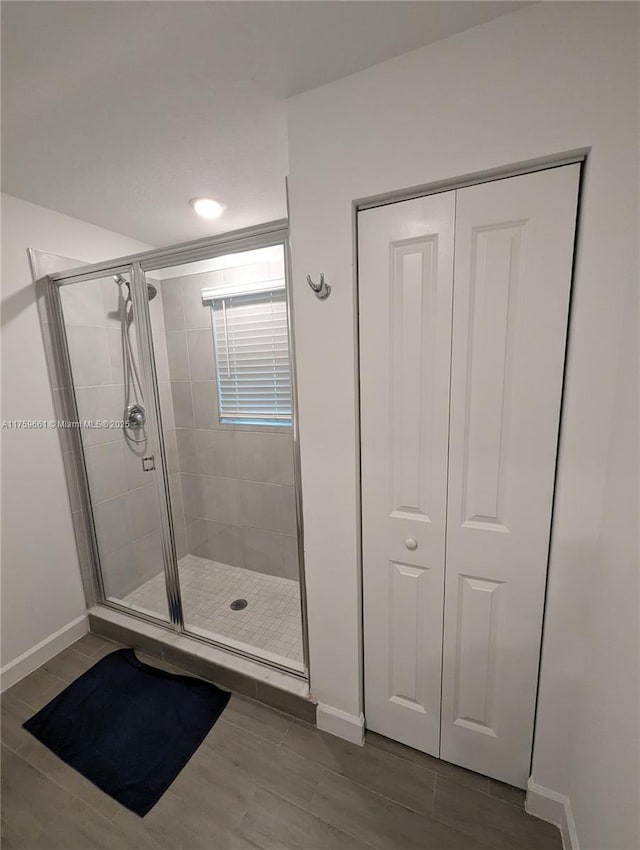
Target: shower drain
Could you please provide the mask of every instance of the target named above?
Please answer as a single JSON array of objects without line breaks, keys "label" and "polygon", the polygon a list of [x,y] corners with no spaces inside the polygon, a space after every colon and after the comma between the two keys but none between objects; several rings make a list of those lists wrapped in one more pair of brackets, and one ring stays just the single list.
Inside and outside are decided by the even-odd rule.
[{"label": "shower drain", "polygon": [[248,600],[241,598],[233,601],[230,605],[231,610],[237,611],[245,609],[248,605]]}]

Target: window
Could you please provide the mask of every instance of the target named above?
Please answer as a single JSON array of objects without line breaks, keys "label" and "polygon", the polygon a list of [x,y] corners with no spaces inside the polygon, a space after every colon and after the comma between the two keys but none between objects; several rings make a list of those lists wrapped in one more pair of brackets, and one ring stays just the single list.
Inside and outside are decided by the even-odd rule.
[{"label": "window", "polygon": [[284,426],[291,425],[292,409],[286,295],[283,281],[269,281],[268,283],[255,285],[248,291],[229,293],[215,290],[203,293],[203,300],[211,301],[216,364],[219,419],[221,423]]}]

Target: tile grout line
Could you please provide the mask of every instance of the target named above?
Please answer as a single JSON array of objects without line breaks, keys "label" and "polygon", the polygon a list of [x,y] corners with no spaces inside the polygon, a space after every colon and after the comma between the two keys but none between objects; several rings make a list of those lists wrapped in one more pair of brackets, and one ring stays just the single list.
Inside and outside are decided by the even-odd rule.
[{"label": "tile grout line", "polygon": [[[317,788],[326,772],[337,776],[368,792],[373,794],[432,823],[436,824],[440,824],[454,832],[462,838],[470,838],[469,834],[457,828],[457,826],[450,822],[425,813],[419,812],[384,795],[347,777],[337,773],[329,768],[324,767],[312,796],[311,801],[317,792]],[[346,833],[356,840],[377,850],[386,850],[382,847],[375,848],[373,845],[368,844],[363,838],[343,828],[324,820],[321,816],[309,809],[304,809],[304,806],[297,804],[301,808],[339,830]],[[433,801],[435,801],[435,790],[438,777],[437,774],[434,781],[433,796]]]},{"label": "tile grout line", "polygon": [[223,715],[218,719],[229,725],[240,732],[249,734],[280,747],[288,731],[290,721],[280,740],[274,740],[256,732],[252,732],[245,727],[237,723],[234,723],[233,720],[225,719]]},{"label": "tile grout line", "polygon": [[[515,810],[526,814],[525,810],[521,807],[493,796],[488,792],[466,786],[454,779],[441,775],[436,772],[395,754],[382,751],[385,755],[411,765],[431,775],[434,779],[432,793],[432,798],[429,813],[419,811],[408,805],[386,795],[330,767],[307,756],[300,756],[323,768],[323,770],[339,777],[416,814],[433,820],[437,820],[434,815],[437,780],[446,781],[465,790],[476,791],[494,800],[499,803],[503,803]],[[286,746],[286,734],[279,746],[288,752],[299,755],[296,751]],[[311,727],[317,731],[316,727]]]},{"label": "tile grout line", "polygon": [[[97,809],[90,803],[63,785],[53,777],[46,773],[43,769],[26,758],[24,756],[20,750],[21,747],[26,746],[26,742],[18,746],[19,750],[12,750],[22,761],[58,788],[65,792],[72,799],[78,801],[89,808],[96,814],[108,823],[112,823],[119,813],[120,809],[117,810],[112,817],[108,817]],[[84,775],[75,770],[62,759],[59,759],[63,764],[83,778],[87,782],[98,791],[103,794],[121,808],[125,808],[114,798],[107,794],[88,780]],[[31,736],[37,743],[49,752],[52,752],[36,738]]]},{"label": "tile grout line", "polygon": [[438,777],[436,774],[434,781],[431,804],[430,815],[433,820],[434,818],[435,806],[436,790],[438,781]]},{"label": "tile grout line", "polygon": [[[363,839],[355,835],[342,827],[339,827],[323,818],[322,816],[308,808],[303,804],[299,802],[294,802],[272,789],[268,788],[263,789],[287,803],[296,807],[315,818],[327,826],[348,836],[361,843],[364,847],[371,848],[371,850],[383,850],[383,848],[376,847]],[[321,773],[307,805],[311,804],[317,792],[317,788],[326,772],[332,772],[323,766]]]},{"label": "tile grout line", "polygon": [[[387,753],[381,749],[379,752],[383,753],[385,757],[389,757],[390,759],[398,761],[409,764],[413,767],[430,775],[436,778],[438,774],[434,771],[429,768],[417,764],[407,759],[402,758],[402,757],[392,753]],[[337,775],[343,776],[343,778],[353,781],[348,777],[333,770],[322,763],[318,762],[313,759],[309,757],[305,756],[310,761],[314,763],[314,764],[318,764],[322,767]],[[325,734],[329,735],[331,733],[324,733],[315,726],[311,724],[305,724],[308,726],[318,734]],[[283,740],[282,744],[283,748],[290,752],[296,752],[285,745]],[[301,721],[297,718],[294,718],[294,721],[305,723],[305,721]],[[366,788],[368,786],[361,786]],[[385,795],[380,794],[381,797]],[[373,793],[379,793],[378,791]],[[337,740],[342,740],[341,738]],[[364,746],[366,747],[366,742]],[[356,782],[355,784],[360,784]],[[386,799],[391,799],[390,797]]]},{"label": "tile grout line", "polygon": [[[285,751],[305,760],[321,768],[322,772],[316,786],[321,780],[324,773],[329,773],[342,779],[362,789],[417,815],[429,818],[428,814],[412,808],[406,804],[385,795],[369,786],[365,785],[358,781],[311,758],[304,756],[285,746],[284,747],[283,742],[279,745]],[[434,790],[436,777],[434,773]],[[425,769],[426,774],[431,772]]]},{"label": "tile grout line", "polygon": [[[489,782],[498,780],[492,780],[490,777],[470,771],[473,775],[481,777],[487,780],[486,786],[487,790],[473,786],[464,784],[453,777],[447,776],[424,766],[422,769],[432,772],[441,780],[450,782],[471,791],[474,791],[501,803],[508,805],[517,810],[524,811],[524,806],[499,797],[491,792]],[[381,752],[418,767],[422,767],[410,758],[408,758],[401,754],[393,753],[378,747],[373,743],[371,745]],[[451,762],[446,762],[439,760],[454,767],[460,767]],[[464,767],[459,769],[465,770]]]}]

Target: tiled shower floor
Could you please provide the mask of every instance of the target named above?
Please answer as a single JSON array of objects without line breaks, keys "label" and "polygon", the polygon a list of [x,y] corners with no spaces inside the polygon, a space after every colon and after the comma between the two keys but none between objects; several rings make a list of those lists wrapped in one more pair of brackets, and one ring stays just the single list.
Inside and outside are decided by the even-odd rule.
[{"label": "tiled shower floor", "polygon": [[[216,636],[245,645],[268,656],[275,655],[302,664],[302,638],[299,584],[292,580],[263,574],[188,554],[178,561],[185,624],[190,631],[207,636]],[[166,596],[164,574],[160,573],[122,599],[125,604],[150,612],[166,611]],[[229,606],[235,599],[247,599],[248,605],[242,610],[234,611]]]}]

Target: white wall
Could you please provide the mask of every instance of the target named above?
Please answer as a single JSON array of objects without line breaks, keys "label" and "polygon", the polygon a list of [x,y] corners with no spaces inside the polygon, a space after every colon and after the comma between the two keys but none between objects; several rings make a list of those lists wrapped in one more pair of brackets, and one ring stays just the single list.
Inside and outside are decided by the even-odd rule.
[{"label": "white wall", "polygon": [[582,850],[613,847],[622,849],[640,847],[638,776],[632,772],[640,757],[638,738],[640,715],[637,692],[640,637],[638,618],[638,595],[632,583],[638,571],[638,532],[640,525],[638,498],[638,282],[633,280],[628,288],[623,326],[621,330],[620,360],[617,375],[598,555],[591,569],[577,561],[574,572],[585,587],[582,609],[584,643],[579,688],[564,725],[571,733],[568,789],[580,835],[586,837],[581,844]]},{"label": "white wall", "polygon": [[[638,432],[624,391],[637,380],[637,359],[630,363],[633,346],[627,345],[619,364],[626,290],[637,286],[638,6],[624,3],[546,3],[533,6],[292,99],[289,103],[290,195],[312,685],[318,700],[357,719],[362,709],[359,607],[356,364],[353,200],[590,146],[586,173],[573,304],[533,772],[538,784],[571,796],[583,850],[629,850],[636,846],[637,760],[637,581],[636,526],[631,508],[638,484],[631,445]],[[304,282],[307,272],[317,277],[322,270],[334,289],[327,303],[318,303]]]},{"label": "white wall", "polygon": [[[3,430],[2,435],[2,659],[3,668],[83,614],[85,608],[58,435],[52,430]],[[3,194],[2,204],[2,419],[52,419],[54,414],[37,309],[26,249],[30,248],[92,262],[145,250],[150,247],[106,230]]]}]

